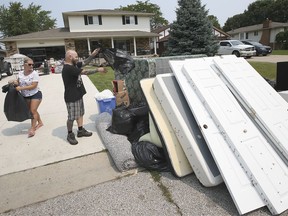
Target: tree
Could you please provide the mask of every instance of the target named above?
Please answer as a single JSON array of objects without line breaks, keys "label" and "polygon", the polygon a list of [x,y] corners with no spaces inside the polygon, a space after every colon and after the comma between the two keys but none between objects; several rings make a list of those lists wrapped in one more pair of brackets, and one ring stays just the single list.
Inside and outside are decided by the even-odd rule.
[{"label": "tree", "polygon": [[280,32],[277,34],[275,39],[277,43],[281,45],[280,49],[288,49],[288,30],[284,30],[286,31]]},{"label": "tree", "polygon": [[223,29],[224,31],[228,31],[242,27],[254,25],[263,23],[267,18],[275,22],[284,22],[284,23],[288,21],[288,16],[287,12],[288,8],[288,0],[257,0],[249,5],[247,10],[240,14],[238,14],[230,18],[228,18],[224,25]]},{"label": "tree", "polygon": [[213,34],[212,25],[210,21],[207,16],[208,12],[205,8],[205,6],[202,6],[200,0],[179,0],[178,2],[179,8],[176,9],[176,20],[170,26],[170,30],[167,48],[167,50],[164,55],[172,56],[179,55],[204,54],[211,56],[216,55],[218,48],[218,43]]},{"label": "tree", "polygon": [[151,29],[155,29],[162,26],[168,25],[168,21],[164,18],[162,17],[162,13],[159,6],[155,4],[150,3],[149,0],[143,2],[141,1],[137,1],[136,0],[137,4],[133,4],[125,6],[120,6],[120,10],[129,11],[141,12],[146,13],[153,13],[155,14],[152,18],[150,23],[151,27]]},{"label": "tree", "polygon": [[55,28],[56,23],[56,19],[51,19],[49,15],[52,11],[47,11],[41,10],[41,6],[37,6],[32,3],[27,7],[29,8],[24,8],[21,2],[10,2],[8,9],[4,5],[0,6],[0,30],[4,37],[16,36],[19,35],[34,32],[46,30],[53,28]]},{"label": "tree", "polygon": [[212,25],[213,26],[219,29],[221,29],[221,27],[219,23],[219,21],[217,17],[213,15],[209,15],[208,18],[210,21]]}]

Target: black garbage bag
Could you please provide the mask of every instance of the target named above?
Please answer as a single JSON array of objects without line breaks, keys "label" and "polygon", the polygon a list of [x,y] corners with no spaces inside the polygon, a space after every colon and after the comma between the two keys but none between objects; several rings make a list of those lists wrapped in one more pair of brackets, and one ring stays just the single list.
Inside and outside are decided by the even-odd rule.
[{"label": "black garbage bag", "polygon": [[135,126],[133,128],[132,132],[128,135],[128,139],[131,143],[138,142],[141,136],[142,136],[150,131],[149,126],[149,109],[147,105],[148,104],[132,104],[129,106],[129,110],[134,114],[134,122]]},{"label": "black garbage bag", "polygon": [[2,91],[3,93],[7,93],[9,89],[9,86],[13,84],[4,84],[6,85],[2,86]]},{"label": "black garbage bag", "polygon": [[122,50],[114,48],[101,48],[100,53],[102,53],[104,58],[114,70],[116,70],[123,74],[126,74],[130,72],[135,66],[135,64],[133,58],[126,52]]},{"label": "black garbage bag", "polygon": [[32,115],[23,96],[18,92],[12,84],[9,86],[8,92],[6,94],[4,104],[4,112],[6,117],[8,121],[12,121],[21,122],[28,119],[32,119]]},{"label": "black garbage bag", "polygon": [[132,104],[128,107],[123,104],[119,106],[112,110],[112,117],[111,126],[108,127],[107,131],[109,131],[112,133],[116,134],[125,135],[129,137],[128,140],[131,142],[138,141],[141,136],[149,132],[149,120],[148,109],[147,105],[134,105]]},{"label": "black garbage bag", "polygon": [[138,142],[133,144],[132,147],[132,153],[138,165],[149,170],[165,172],[166,171],[170,171],[169,166],[165,157],[163,149],[158,147],[154,144],[150,142],[146,141],[140,141]]},{"label": "black garbage bag", "polygon": [[134,115],[125,105],[122,105],[112,110],[112,119],[111,126],[108,127],[107,131],[111,131],[110,132],[115,134],[126,135],[130,134],[133,130],[135,126],[134,119],[135,116]]},{"label": "black garbage bag", "polygon": [[135,126],[132,131],[128,136],[128,138],[129,142],[133,144],[134,143],[139,141],[140,137],[144,135],[145,134],[150,132],[149,125],[149,119],[145,120],[146,119],[142,119],[137,121]]}]

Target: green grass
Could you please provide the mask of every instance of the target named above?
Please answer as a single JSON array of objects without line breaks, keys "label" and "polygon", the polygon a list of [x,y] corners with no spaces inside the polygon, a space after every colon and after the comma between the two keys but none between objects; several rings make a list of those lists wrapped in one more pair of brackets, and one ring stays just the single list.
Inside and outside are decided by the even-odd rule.
[{"label": "green grass", "polygon": [[98,73],[90,75],[89,76],[90,79],[94,85],[95,85],[99,92],[104,91],[102,90],[108,89],[112,91],[112,85],[111,81],[115,79],[114,72],[112,68],[111,67],[107,67],[108,72],[106,73]]},{"label": "green grass", "polygon": [[288,50],[273,50],[272,53],[272,55],[288,55]]},{"label": "green grass", "polygon": [[[90,75],[89,76],[90,79],[94,85],[95,85],[99,92],[104,91],[102,90],[108,89],[112,91],[112,85],[111,81],[115,79],[114,71],[111,67],[107,67],[108,71],[108,72],[104,74],[98,73]],[[261,75],[266,78],[270,80],[275,80],[276,78],[276,63],[256,62],[249,62],[252,67]],[[285,53],[286,50],[278,50],[282,52],[280,53]],[[288,56],[288,52],[287,50],[287,54]]]},{"label": "green grass", "polygon": [[276,67],[277,67],[276,63],[259,62],[249,62],[252,67],[261,75],[266,78],[270,80],[275,80],[276,78]]}]

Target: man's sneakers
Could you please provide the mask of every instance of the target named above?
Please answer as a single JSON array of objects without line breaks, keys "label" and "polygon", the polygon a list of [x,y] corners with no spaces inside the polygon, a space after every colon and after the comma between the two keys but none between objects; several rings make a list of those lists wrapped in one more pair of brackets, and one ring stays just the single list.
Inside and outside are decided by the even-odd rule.
[{"label": "man's sneakers", "polygon": [[71,145],[75,145],[79,143],[78,142],[75,138],[75,134],[72,132],[70,134],[69,132],[67,136],[67,140]]},{"label": "man's sneakers", "polygon": [[78,130],[77,135],[77,137],[87,137],[92,136],[92,132],[88,132],[85,128],[82,128],[82,130]]}]

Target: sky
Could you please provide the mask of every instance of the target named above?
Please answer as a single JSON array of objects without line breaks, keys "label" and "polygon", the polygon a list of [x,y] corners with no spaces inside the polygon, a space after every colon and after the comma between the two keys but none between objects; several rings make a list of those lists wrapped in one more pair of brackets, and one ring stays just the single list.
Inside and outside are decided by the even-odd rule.
[{"label": "sky", "polygon": [[[25,8],[33,1],[35,5],[40,5],[42,10],[51,11],[50,17],[57,19],[56,23],[57,27],[62,27],[65,25],[63,23],[62,12],[75,11],[82,10],[105,9],[113,9],[132,4],[136,4],[136,0],[120,0],[122,1],[114,0],[50,0],[1,0],[0,5],[9,6],[9,2],[21,2]],[[213,15],[217,17],[222,28],[228,18],[240,13],[242,13],[249,7],[247,6],[257,0],[201,0],[202,5],[206,5],[205,8],[209,11],[209,15]],[[176,20],[176,13],[175,11],[178,6],[178,0],[149,0],[150,3],[155,4],[159,6],[164,18],[170,23]],[[143,2],[146,0],[139,0]]]}]

